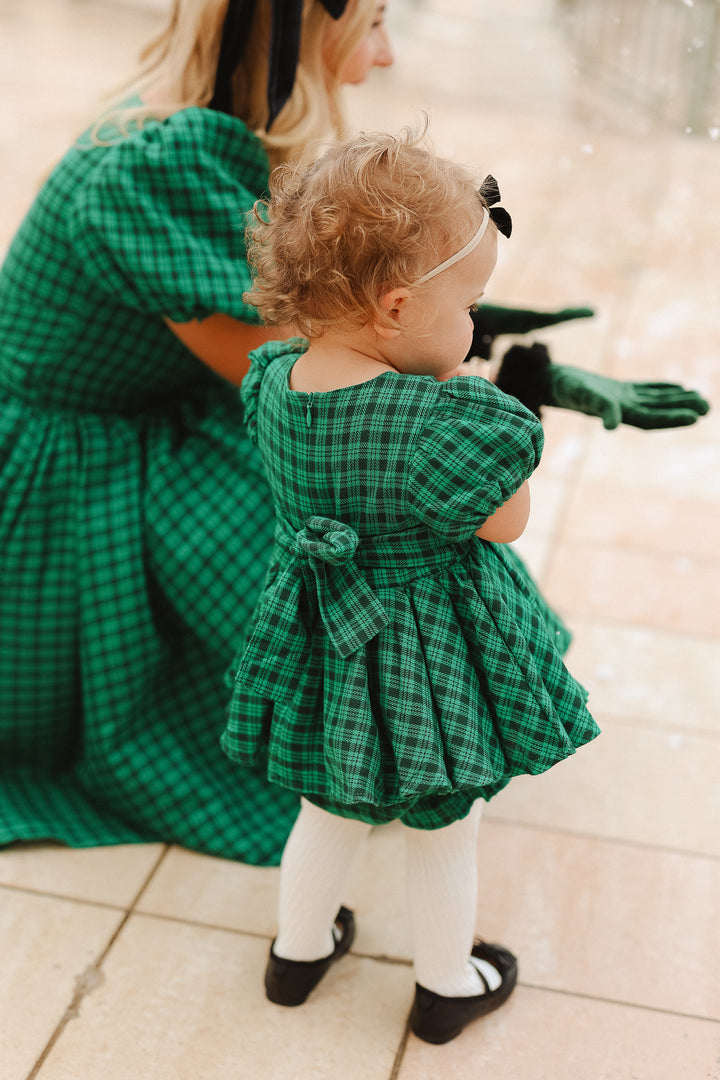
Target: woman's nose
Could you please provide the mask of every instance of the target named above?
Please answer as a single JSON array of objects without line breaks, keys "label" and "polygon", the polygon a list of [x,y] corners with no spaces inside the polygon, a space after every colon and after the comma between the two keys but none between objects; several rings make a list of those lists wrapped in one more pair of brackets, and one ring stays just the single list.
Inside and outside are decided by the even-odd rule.
[{"label": "woman's nose", "polygon": [[391,66],[394,62],[394,56],[389,34],[384,27],[382,33],[382,40],[374,61],[375,66]]}]

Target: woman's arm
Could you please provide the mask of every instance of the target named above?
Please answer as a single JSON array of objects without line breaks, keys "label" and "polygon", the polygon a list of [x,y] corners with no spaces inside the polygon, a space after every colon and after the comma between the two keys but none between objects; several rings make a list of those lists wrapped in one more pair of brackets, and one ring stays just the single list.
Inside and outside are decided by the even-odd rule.
[{"label": "woman's arm", "polygon": [[530,511],[530,493],[529,484],[527,480],[492,516],[487,519],[481,528],[475,534],[482,539],[497,543],[508,543],[519,538],[526,526]]},{"label": "woman's arm", "polygon": [[165,320],[169,328],[184,345],[215,372],[233,384],[240,385],[249,367],[248,353],[268,340],[281,339],[290,335],[282,328],[258,326],[242,322],[228,315],[217,313],[205,319],[179,323]]}]

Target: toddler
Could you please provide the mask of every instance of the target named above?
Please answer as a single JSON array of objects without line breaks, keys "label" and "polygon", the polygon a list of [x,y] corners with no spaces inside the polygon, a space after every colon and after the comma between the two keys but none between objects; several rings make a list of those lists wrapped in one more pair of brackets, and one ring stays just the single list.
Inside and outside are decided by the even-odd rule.
[{"label": "toddler", "polygon": [[281,860],[279,933],[272,946],[264,985],[271,1001],[298,1006],[353,942],[354,916],[340,904],[348,872],[371,826],[399,819],[406,828],[408,895],[417,981],[411,1027],[425,1041],[443,1043],[506,1000],[516,983],[517,961],[505,947],[474,941],[477,896],[477,833],[481,805],[517,775],[542,773],[599,733],[585,705],[586,695],[561,662],[569,637],[508,545],[523,532],[529,512],[528,478],[538,463],[542,444],[541,424],[528,410],[480,377],[456,377],[473,335],[472,311],[495,267],[499,231],[510,234],[511,222],[491,177],[478,189],[468,172],[424,148],[417,135],[364,134],[336,146],[307,170],[276,170],[269,203],[257,208],[251,240],[256,285],[246,297],[270,325],[294,325],[304,338],[268,343],[255,352],[242,391],[249,433],[261,452],[278,514],[275,550],[253,624],[235,665],[233,693],[222,746],[242,765],[266,764],[269,779],[302,795],[301,810]]}]

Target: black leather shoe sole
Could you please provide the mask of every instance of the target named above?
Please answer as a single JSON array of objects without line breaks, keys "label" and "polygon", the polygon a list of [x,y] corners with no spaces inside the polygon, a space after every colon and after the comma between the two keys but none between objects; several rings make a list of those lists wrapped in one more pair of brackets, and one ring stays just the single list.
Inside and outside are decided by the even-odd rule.
[{"label": "black leather shoe sole", "polygon": [[268,999],[274,1003],[286,1006],[297,1006],[303,1003],[311,992],[321,980],[331,965],[348,951],[354,939],[355,933],[355,923],[353,913],[345,907],[341,907],[335,921],[341,930],[341,935],[330,955],[315,961],[295,961],[277,957],[271,947],[269,959],[265,974],[265,988]]},{"label": "black leather shoe sole", "polygon": [[414,1034],[425,1041],[434,1044],[444,1044],[459,1035],[466,1025],[500,1007],[508,998],[514,989],[517,978],[517,962],[512,953],[500,946],[479,942],[472,948],[472,956],[488,961],[499,973],[502,981],[497,989],[472,997],[445,997],[434,993],[417,984],[414,1002],[411,1014],[411,1024]]}]

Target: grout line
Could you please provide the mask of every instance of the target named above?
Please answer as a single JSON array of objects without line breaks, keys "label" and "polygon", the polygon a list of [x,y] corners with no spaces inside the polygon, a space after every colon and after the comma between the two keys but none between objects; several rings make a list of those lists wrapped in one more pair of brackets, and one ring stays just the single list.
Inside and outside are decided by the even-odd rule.
[{"label": "grout line", "polygon": [[392,966],[413,967],[413,961],[408,958],[390,956],[386,954],[375,954],[359,952],[351,948],[351,955],[359,959],[365,959],[382,963]]},{"label": "grout line", "polygon": [[136,910],[132,912],[134,918],[148,919],[227,933],[264,941],[271,941],[275,935],[271,932],[267,933],[261,931],[239,928],[182,916],[144,910]]},{"label": "grout line", "polygon": [[[85,971],[77,982],[73,998],[56,1028],[25,1080],[35,1080],[70,1021],[78,1016],[82,1000],[101,984],[100,968],[131,917],[143,917],[211,929],[266,941],[270,939],[270,935],[195,922],[177,917],[171,917],[128,909],[107,944],[93,964]],[[525,989],[606,1004],[620,1008],[629,1008],[657,1014],[695,1020],[713,1024],[720,1024],[720,1019],[687,1012],[570,990],[520,980],[517,985]],[[410,1025],[409,1016],[399,1044],[388,1080],[397,1080],[409,1039]],[[350,952],[357,959],[365,959],[378,963],[411,967],[412,960],[364,953]],[[164,857],[158,859],[158,867]],[[137,897],[144,891],[144,885]]]},{"label": "grout line", "polygon": [[[241,937],[245,937],[270,943],[275,933],[234,927],[181,916],[141,910],[132,912],[135,918],[144,918],[230,934]],[[406,967],[412,967],[412,960],[408,958],[362,952],[352,947],[349,954],[357,959],[364,959],[385,964]]]},{"label": "grout line", "polygon": [[13,892],[26,895],[46,898],[53,900],[59,900],[71,903],[110,911],[123,912],[127,910],[126,905],[88,899],[77,896],[72,896],[61,893],[55,893],[26,886],[17,885],[0,881],[0,890]]},{"label": "grout line", "polygon": [[35,1063],[25,1080],[35,1080],[43,1066],[71,1020],[78,1017],[82,1001],[102,983],[101,967],[111,948],[126,925],[131,915],[131,911],[126,911],[107,944],[95,961],[90,964],[76,979],[75,989],[72,999],[47,1043]]},{"label": "grout line", "polygon": [[616,1006],[620,1008],[630,1008],[662,1015],[695,1020],[720,1026],[720,1017],[709,1017],[690,1012],[656,1006],[648,1005],[636,1002],[610,998],[602,995],[596,995],[537,984],[518,980],[517,985],[525,989],[548,993]]},{"label": "grout line", "polygon": [[132,901],[129,906],[128,911],[134,911],[141,898],[157,874],[161,866],[166,859],[172,845],[166,843],[163,850]]},{"label": "grout line", "polygon": [[391,1072],[388,1080],[397,1080],[409,1039],[410,1031],[410,1017],[408,1016],[403,1033],[396,1054]]},{"label": "grout line", "polygon": [[713,862],[720,862],[720,856],[710,852],[695,851],[663,845],[634,840],[621,837],[611,837],[585,832],[578,832],[555,826],[548,826],[518,819],[494,817],[488,813],[484,817],[485,824],[509,827],[517,827],[580,840],[588,840],[605,844],[643,850],[652,853],[670,854]]},{"label": "grout line", "polygon": [[[76,978],[75,989],[70,1003],[27,1077],[26,1080],[35,1080],[43,1066],[71,1020],[78,1017],[82,1001],[102,983],[103,978],[101,969],[108,955],[134,913],[135,906],[166,857],[170,846],[166,845],[128,908],[120,908],[124,913],[105,946],[94,961]],[[97,904],[96,906],[108,908],[110,905]]]},{"label": "grout line", "polygon": [[167,854],[170,846],[165,846],[165,850],[159,855],[156,862],[134,898],[128,904],[89,899],[81,896],[52,891],[0,881],[0,889],[33,896],[42,897],[53,900],[63,900],[70,903],[83,905],[104,910],[127,912],[133,911],[136,905],[154,877]]}]

